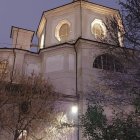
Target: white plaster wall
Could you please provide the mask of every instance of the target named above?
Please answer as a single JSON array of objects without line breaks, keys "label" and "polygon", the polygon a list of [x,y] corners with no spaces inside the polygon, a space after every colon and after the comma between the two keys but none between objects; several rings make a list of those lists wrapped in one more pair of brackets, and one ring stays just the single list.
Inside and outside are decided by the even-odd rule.
[{"label": "white plaster wall", "polygon": [[73,8],[69,9],[57,12],[58,13],[54,13],[47,17],[46,32],[46,36],[45,40],[46,38],[45,45],[46,47],[61,43],[63,42],[59,42],[55,36],[55,31],[56,27],[59,23],[59,22],[63,20],[67,20],[69,21],[71,25],[70,26],[70,32],[69,39],[67,41],[69,42],[77,39],[80,35],[80,20],[79,11],[79,7],[71,7]]},{"label": "white plaster wall", "polygon": [[18,31],[21,29],[18,30],[17,28],[17,31],[13,31],[13,41],[12,39],[13,44],[13,48],[18,48],[26,50],[30,50],[31,41],[31,37],[32,37],[31,33],[29,33],[26,31]]},{"label": "white plaster wall", "polygon": [[25,74],[29,75],[34,74],[38,75],[39,73],[39,66],[36,64],[27,64],[26,71],[27,73]]},{"label": "white plaster wall", "polygon": [[95,88],[97,86],[98,86],[101,81],[101,77],[103,76],[102,73],[103,75],[103,70],[99,69],[93,68],[93,63],[96,57],[105,53],[106,53],[106,49],[104,49],[97,44],[92,42],[93,43],[85,42],[87,41],[83,42],[83,40],[79,45],[77,49],[78,53],[78,85],[79,83],[78,87],[79,91],[82,91],[86,93],[90,90],[92,90],[89,88],[94,87],[95,82],[96,84]]},{"label": "white plaster wall", "polygon": [[25,57],[23,66],[24,72],[25,74],[30,76],[31,74],[38,75],[41,73],[41,64],[40,57],[39,57],[36,55],[30,54],[26,54]]},{"label": "white plaster wall", "polygon": [[48,57],[46,61],[46,72],[49,73],[49,72],[62,71],[64,68],[64,56],[60,54],[61,55],[56,55]]},{"label": "white plaster wall", "polygon": [[15,62],[14,71],[18,74],[22,74],[23,70],[24,56],[26,52],[24,51],[19,50],[15,50]]},{"label": "white plaster wall", "polygon": [[75,71],[75,58],[74,54],[69,54],[69,71]]},{"label": "white plaster wall", "polygon": [[62,49],[61,47],[54,50],[49,50],[46,52],[44,52],[41,54],[43,59],[42,63],[43,65],[42,73],[44,73],[44,78],[45,76],[47,80],[48,78],[54,86],[57,91],[58,92],[59,92],[70,95],[71,94],[75,95],[75,88],[76,84],[75,79],[76,74],[75,71],[75,53],[74,48],[63,47]]},{"label": "white plaster wall", "polygon": [[92,11],[88,9],[82,8],[82,37],[88,39],[92,40],[96,40],[95,36],[92,34],[91,29],[91,24],[95,19],[99,19],[103,21],[104,24],[105,20],[105,19],[107,15],[106,15],[99,13],[98,13],[94,11]]}]

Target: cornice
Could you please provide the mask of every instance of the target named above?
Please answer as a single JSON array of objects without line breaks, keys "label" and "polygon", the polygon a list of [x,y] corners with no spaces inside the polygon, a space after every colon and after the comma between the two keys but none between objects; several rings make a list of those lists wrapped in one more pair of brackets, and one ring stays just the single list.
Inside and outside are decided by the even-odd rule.
[{"label": "cornice", "polygon": [[140,50],[134,50],[133,48],[129,48],[121,47],[113,45],[106,43],[95,41],[82,38],[78,38],[74,43],[66,43],[55,45],[39,50],[39,52],[33,52],[26,50],[15,48],[0,48],[0,52],[4,53],[7,52],[11,52],[15,51],[19,53],[19,52],[22,53],[30,55],[33,55],[38,57],[41,53],[46,53],[44,52],[55,50],[53,49],[66,48],[74,48],[75,45],[76,49],[81,43],[88,44],[91,46],[92,45],[107,47],[110,46],[108,47],[113,47],[119,49],[124,49],[128,51],[134,52],[134,51],[139,54],[140,54]]},{"label": "cornice", "polygon": [[74,45],[73,44],[63,43],[65,44],[61,44],[48,47],[40,50],[39,53],[39,54],[42,53],[50,51],[53,51],[61,48],[65,49],[70,48],[74,48]]},{"label": "cornice", "polygon": [[110,14],[108,15],[118,14],[119,12],[119,10],[115,9],[114,9],[100,5],[94,3],[82,1],[81,4],[82,8],[88,9],[101,14]]}]

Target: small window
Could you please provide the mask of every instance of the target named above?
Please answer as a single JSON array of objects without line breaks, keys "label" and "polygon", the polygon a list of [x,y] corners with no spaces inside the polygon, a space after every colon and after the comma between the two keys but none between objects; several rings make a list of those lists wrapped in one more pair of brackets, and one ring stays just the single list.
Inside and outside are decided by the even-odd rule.
[{"label": "small window", "polygon": [[118,72],[124,72],[124,68],[120,62],[113,56],[107,54],[103,54],[103,55],[98,56],[95,60],[93,64],[94,69],[95,68],[107,70]]},{"label": "small window", "polygon": [[96,39],[104,39],[106,35],[106,28],[103,22],[101,22],[103,21],[99,19],[95,19],[91,24],[91,31],[93,35],[94,35]]},{"label": "small window", "polygon": [[66,23],[64,24],[60,27],[59,34],[61,42],[62,41],[66,41],[68,38],[70,30],[69,25]]},{"label": "small window", "polygon": [[104,38],[104,32],[100,24],[96,23],[95,23],[93,27],[93,32],[95,36],[95,38],[99,39],[98,38],[100,39],[101,37],[101,39]]},{"label": "small window", "polygon": [[5,60],[1,61],[0,62],[0,74],[6,74],[7,72],[7,70],[8,62]]},{"label": "small window", "polygon": [[60,21],[57,25],[55,29],[55,36],[58,41],[63,42],[67,41],[70,35],[70,31],[71,23],[67,20],[64,20]]}]

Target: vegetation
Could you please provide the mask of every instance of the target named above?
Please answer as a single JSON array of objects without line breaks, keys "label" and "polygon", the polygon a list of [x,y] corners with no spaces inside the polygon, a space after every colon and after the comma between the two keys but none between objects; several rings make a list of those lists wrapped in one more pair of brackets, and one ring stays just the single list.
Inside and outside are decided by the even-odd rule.
[{"label": "vegetation", "polygon": [[121,114],[117,114],[112,118],[111,122],[108,121],[106,116],[103,112],[103,108],[99,105],[97,105],[93,106],[89,105],[87,110],[85,114],[81,118],[81,122],[83,129],[83,135],[86,139],[91,140],[133,140],[139,140],[140,138],[140,127],[139,122],[138,115],[136,112],[126,116],[122,111]]},{"label": "vegetation", "polygon": [[[133,48],[133,50],[129,51],[122,49],[122,53],[118,52],[125,58],[121,60],[124,64],[126,60],[131,67],[131,71],[132,72],[128,71],[124,74],[112,73],[106,73],[103,78],[104,82],[109,88],[108,93],[103,89],[97,90],[90,91],[90,94],[88,98],[88,106],[86,111],[84,115],[82,115],[80,120],[82,128],[83,136],[84,137],[89,140],[139,140],[140,138],[140,80],[140,75],[139,71],[140,69],[139,62],[138,51],[135,50],[140,48],[140,33],[139,35],[140,29],[140,0],[128,0],[126,1],[120,1],[119,4],[121,5],[123,18],[125,29],[124,36],[125,46],[128,48]],[[112,17],[111,18],[107,18],[107,22],[109,30],[111,30],[111,39],[115,42],[118,47],[120,42],[117,42],[115,38],[117,35],[112,34],[115,28],[119,32],[119,26],[118,26],[116,18]],[[131,110],[125,110],[125,106],[132,106]],[[114,49],[109,49],[110,53],[114,53]],[[132,65],[136,65],[132,69]],[[115,92],[115,96],[111,95]],[[111,89],[113,92],[109,93]],[[108,110],[109,112],[111,114],[108,114]]]},{"label": "vegetation", "polygon": [[139,35],[140,29],[140,1],[138,0],[124,0],[126,1],[120,0],[119,4],[120,4],[122,11],[122,15],[125,28],[125,38],[126,46],[129,47],[139,49],[140,47],[140,33]]},{"label": "vegetation", "polygon": [[35,76],[34,74],[30,76],[20,76],[18,75],[16,81],[14,78],[14,82],[8,82],[3,79],[3,73],[0,82],[0,139],[11,139],[15,140],[19,139],[24,140],[28,135],[28,138],[36,140],[41,140],[48,135],[48,131],[44,130],[50,127],[47,127],[57,122],[57,113],[58,113],[55,107],[56,101],[57,98],[58,100],[58,94],[54,91],[53,87],[49,82],[44,80],[41,76]]}]

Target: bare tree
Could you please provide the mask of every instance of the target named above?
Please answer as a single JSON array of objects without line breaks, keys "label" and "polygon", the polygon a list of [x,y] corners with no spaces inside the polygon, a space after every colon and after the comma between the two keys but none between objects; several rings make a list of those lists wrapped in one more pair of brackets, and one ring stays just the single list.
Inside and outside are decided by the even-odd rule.
[{"label": "bare tree", "polygon": [[33,72],[31,76],[22,75],[17,71],[13,72],[12,82],[8,82],[7,76],[9,76],[11,72],[8,68],[9,67],[5,68],[0,75],[0,139],[7,140],[34,140],[56,140],[62,138],[66,138],[68,135],[74,133],[75,129],[71,127],[66,127],[62,125],[65,123],[71,123],[66,115],[66,108],[63,102],[67,97],[60,93],[56,92],[50,82],[46,80],[40,75],[35,75]]},{"label": "bare tree", "polygon": [[[96,72],[97,79],[93,79],[93,83],[88,87],[89,89],[88,94],[83,92],[83,95],[86,95],[87,101],[88,106],[85,114],[81,116],[81,124],[83,132],[84,137],[90,140],[103,139],[107,140],[118,139],[122,139],[126,140],[131,139],[139,139],[139,131],[138,131],[140,127],[139,123],[140,101],[140,72],[139,74],[140,67],[139,58],[140,52],[135,49],[139,47],[140,36],[138,37],[140,34],[134,31],[140,29],[139,23],[138,19],[134,21],[130,21],[127,26],[129,26],[124,30],[124,26],[120,26],[121,21],[122,20],[118,21],[118,17],[106,17],[106,25],[109,37],[99,41],[109,44],[102,47],[102,56],[97,57],[97,58],[93,64],[93,68],[103,69]],[[131,8],[132,8],[137,7],[139,12],[139,6],[133,0],[128,0],[129,2],[127,4],[131,1]],[[138,26],[131,26],[131,23],[135,21],[136,22],[137,20]],[[123,41],[127,42],[122,46],[121,44],[124,38],[127,38]],[[115,61],[120,63],[120,65],[114,63]],[[118,66],[120,66],[124,69],[120,70]],[[133,2],[136,4],[132,7]],[[125,7],[124,3],[120,3]],[[129,6],[125,8],[130,8]]]},{"label": "bare tree", "polygon": [[[1,128],[0,135],[11,137],[9,136],[12,135],[14,136],[8,139],[13,139],[15,140],[20,139],[24,137],[33,137],[37,139],[43,139],[44,136],[39,133],[38,132],[37,134],[38,130],[42,131],[49,126],[51,126],[51,123],[56,120],[57,112],[55,107],[56,99],[59,99],[58,96],[54,90],[52,85],[47,81],[45,80],[40,76],[37,76],[33,75],[29,77],[25,76],[18,76],[18,82],[16,83],[7,82],[3,80],[1,80],[0,89],[1,96],[0,101],[0,130]],[[37,135],[32,135],[35,134]]]},{"label": "bare tree", "polygon": [[127,47],[130,47],[136,49],[134,48],[139,49],[140,47],[140,15],[139,17],[140,13],[140,1],[138,0],[126,0],[124,1],[120,0],[119,3],[121,5],[122,13],[123,20],[125,27],[125,31],[126,43]]}]

